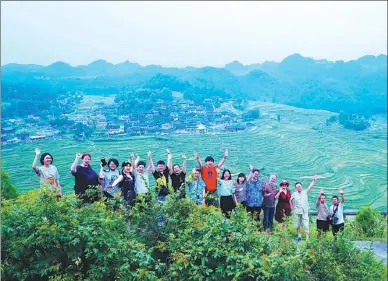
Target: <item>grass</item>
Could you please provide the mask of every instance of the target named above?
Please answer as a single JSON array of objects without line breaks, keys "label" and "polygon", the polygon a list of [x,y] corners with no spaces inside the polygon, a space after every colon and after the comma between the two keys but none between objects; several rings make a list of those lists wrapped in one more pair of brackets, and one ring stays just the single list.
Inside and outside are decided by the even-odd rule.
[{"label": "grass", "polygon": [[[293,183],[300,180],[306,189],[311,180],[302,177],[318,174],[326,178],[319,180],[309,196],[311,207],[315,208],[314,203],[320,189],[324,188],[329,197],[337,193],[338,188],[344,188],[346,199],[345,209],[358,209],[369,204],[380,211],[387,211],[387,168],[386,125],[382,122],[365,131],[359,132],[344,129],[336,125],[325,127],[326,119],[335,114],[327,111],[300,109],[284,105],[256,102],[252,107],[260,107],[262,118],[255,122],[256,128],[251,131],[237,133],[210,135],[194,135],[144,136],[134,137],[124,136],[109,138],[96,138],[90,141],[81,143],[73,140],[71,136],[60,139],[10,145],[2,147],[2,168],[6,170],[21,192],[37,187],[38,178],[31,169],[35,146],[39,146],[42,152],[48,151],[54,155],[54,163],[59,171],[64,191],[68,193],[73,191],[74,180],[69,170],[76,152],[88,152],[92,154],[92,166],[97,172],[99,168],[99,157],[117,157],[120,162],[129,158],[130,151],[139,154],[142,159],[146,159],[146,151],[151,150],[155,161],[168,158],[164,149],[170,148],[174,156],[173,163],[182,163],[181,153],[188,154],[188,169],[197,166],[192,152],[197,151],[202,159],[211,154],[216,161],[220,160],[226,147],[231,152],[224,166],[231,170],[234,177],[241,172],[248,173],[248,165],[251,164],[262,169],[262,174],[278,173],[278,183],[282,179],[286,179],[291,183],[290,188],[294,191]],[[277,122],[277,114],[281,115],[281,121]]]}]

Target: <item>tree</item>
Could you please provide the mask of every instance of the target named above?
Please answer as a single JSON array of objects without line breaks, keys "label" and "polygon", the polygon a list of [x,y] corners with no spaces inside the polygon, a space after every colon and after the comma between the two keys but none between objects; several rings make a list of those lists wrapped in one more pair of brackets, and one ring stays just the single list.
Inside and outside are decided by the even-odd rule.
[{"label": "tree", "polygon": [[17,197],[17,190],[16,186],[12,184],[11,179],[6,171],[2,170],[1,173],[1,196],[6,199],[13,199]]}]

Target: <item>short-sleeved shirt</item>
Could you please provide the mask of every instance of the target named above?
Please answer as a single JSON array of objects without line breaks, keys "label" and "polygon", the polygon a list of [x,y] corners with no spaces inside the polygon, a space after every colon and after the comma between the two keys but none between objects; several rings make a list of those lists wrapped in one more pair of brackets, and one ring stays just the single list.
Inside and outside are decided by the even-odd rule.
[{"label": "short-sleeved shirt", "polygon": [[[344,223],[343,208],[343,203],[339,203],[337,211],[334,215],[334,217],[337,217],[338,219],[335,225],[338,225]],[[330,207],[330,213],[332,216],[337,207],[335,207],[334,205]],[[333,223],[334,225],[334,221],[333,219]]]},{"label": "short-sleeved shirt", "polygon": [[[104,176],[103,183],[104,191],[105,191],[111,195],[114,196],[119,190],[119,184],[113,186],[112,185],[115,180],[119,178],[120,173],[117,169],[113,171],[112,170],[106,171],[104,171]],[[111,188],[107,188],[107,186],[112,186],[112,187]]]},{"label": "short-sleeved shirt", "polygon": [[201,205],[203,200],[203,191],[205,188],[205,182],[200,178],[197,180],[195,180],[189,183],[188,184],[188,193],[190,200],[194,201],[197,205]]},{"label": "short-sleeved shirt", "polygon": [[168,186],[169,180],[169,169],[167,166],[163,171],[163,172],[156,170],[153,173],[156,183],[156,191],[158,195],[160,195],[164,196],[169,194]]},{"label": "short-sleeved shirt", "polygon": [[291,199],[293,203],[294,213],[297,214],[308,214],[309,207],[308,200],[307,190],[303,190],[300,192],[296,191],[292,194]]},{"label": "short-sleeved shirt", "polygon": [[241,184],[235,184],[235,193],[236,199],[238,203],[245,202],[246,200],[246,182],[245,182]]},{"label": "short-sleeved shirt", "polygon": [[57,185],[56,181],[59,180],[59,174],[57,168],[53,165],[49,165],[48,167],[44,166],[37,167],[38,171],[38,173],[37,173],[40,178],[40,183],[41,187],[46,187],[54,191],[57,187]]},{"label": "short-sleeved shirt", "polygon": [[263,194],[264,190],[263,183],[264,183],[262,179],[257,179],[259,180],[255,181],[251,180],[247,182],[247,188],[246,192],[247,198],[247,206],[252,207],[262,207],[263,203]]},{"label": "short-sleeved shirt", "polygon": [[136,172],[135,177],[135,189],[137,194],[144,194],[149,192],[149,174],[146,170],[143,174]]},{"label": "short-sleeved shirt", "polygon": [[202,180],[205,182],[206,186],[206,190],[210,192],[213,192],[217,190],[217,176],[218,178],[217,166],[210,167],[203,166],[201,170],[201,172]]},{"label": "short-sleeved shirt", "polygon": [[75,184],[74,188],[76,194],[84,194],[86,189],[91,188],[93,188],[99,185],[98,175],[91,167],[91,166],[84,167],[80,165],[77,166],[77,170],[74,174],[72,171],[72,173],[75,178]]},{"label": "short-sleeved shirt", "polygon": [[233,194],[234,194],[235,190],[234,185],[232,180],[220,180],[218,186],[218,195],[221,196],[229,196]]},{"label": "short-sleeved shirt", "polygon": [[277,187],[276,184],[267,183],[266,189],[267,190],[263,192],[266,193],[271,193],[271,195],[267,197],[265,196],[264,195],[263,206],[266,207],[275,207],[275,203],[276,201],[275,199]]},{"label": "short-sleeved shirt", "polygon": [[329,208],[326,203],[317,202],[316,204],[317,214],[317,220],[319,220],[326,221],[328,216],[329,216]]},{"label": "short-sleeved shirt", "polygon": [[177,192],[182,185],[185,181],[186,172],[185,174],[182,170],[179,174],[177,174],[174,172],[170,175],[171,179],[171,184],[175,192]]}]

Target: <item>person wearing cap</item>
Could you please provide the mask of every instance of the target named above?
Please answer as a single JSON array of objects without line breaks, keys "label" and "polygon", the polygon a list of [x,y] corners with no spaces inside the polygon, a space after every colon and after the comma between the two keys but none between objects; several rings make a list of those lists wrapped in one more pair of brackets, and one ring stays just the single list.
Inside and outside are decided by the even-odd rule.
[{"label": "person wearing cap", "polygon": [[303,223],[305,231],[306,239],[310,238],[309,237],[309,219],[308,215],[309,207],[308,198],[308,194],[311,190],[315,184],[318,177],[315,175],[312,181],[307,190],[303,190],[302,184],[299,182],[295,183],[296,190],[291,196],[290,202],[291,208],[293,212],[296,216],[295,221],[295,228],[297,229],[298,235],[297,242],[302,240],[301,228]]},{"label": "person wearing cap", "polygon": [[194,152],[194,155],[197,160],[199,167],[201,171],[202,180],[206,183],[206,197],[205,202],[207,206],[212,205],[219,208],[219,202],[217,191],[218,180],[218,176],[220,169],[223,165],[228,156],[228,149],[226,149],[222,158],[218,165],[214,166],[214,158],[210,156],[205,158],[205,166],[202,165],[202,162],[197,152]]},{"label": "person wearing cap", "polygon": [[291,204],[290,206],[291,193],[288,188],[289,184],[286,180],[282,180],[280,183],[280,188],[279,192],[275,195],[275,200],[279,200],[276,206],[275,216],[275,220],[279,223],[284,223],[284,217],[286,216],[290,216],[291,214]]}]

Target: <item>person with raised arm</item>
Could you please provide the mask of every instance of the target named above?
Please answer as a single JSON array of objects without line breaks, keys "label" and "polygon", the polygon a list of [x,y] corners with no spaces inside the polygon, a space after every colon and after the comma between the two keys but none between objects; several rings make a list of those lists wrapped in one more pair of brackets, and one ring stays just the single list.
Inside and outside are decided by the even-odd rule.
[{"label": "person with raised arm", "polygon": [[284,227],[285,227],[284,222],[284,217],[292,216],[291,215],[291,204],[290,206],[291,193],[289,189],[288,191],[289,184],[286,180],[282,180],[280,183],[280,188],[279,192],[275,195],[275,200],[279,200],[276,206],[275,216],[275,220],[279,223]]},{"label": "person with raised arm", "polygon": [[344,203],[345,199],[343,190],[339,188],[339,192],[341,196],[341,202],[339,202],[339,200],[337,196],[333,196],[332,198],[332,202],[333,204],[330,208],[330,214],[332,217],[332,232],[334,236],[340,231],[344,231],[344,216],[343,211]]},{"label": "person with raised arm", "polygon": [[202,179],[206,185],[206,197],[205,201],[207,206],[212,205],[219,208],[219,200],[217,192],[218,178],[218,171],[224,164],[229,154],[227,149],[226,149],[223,157],[218,164],[219,165],[214,166],[214,159],[211,155],[205,158],[205,166],[202,165],[202,162],[197,152],[194,152],[194,155],[197,160],[198,165],[201,172]]},{"label": "person with raised arm", "polygon": [[326,233],[329,229],[329,225],[328,218],[330,213],[329,208],[326,203],[326,196],[323,189],[321,189],[316,202],[317,218],[316,222],[317,224],[317,232],[318,230],[317,238],[319,239],[321,235],[322,232]]},{"label": "person with raised arm", "polygon": [[156,168],[152,169],[152,173],[156,182],[156,188],[155,188],[157,195],[157,200],[161,202],[165,201],[166,197],[170,192],[169,187],[169,176],[170,172],[169,165],[171,168],[172,164],[172,157],[171,153],[169,149],[166,149],[167,153],[167,158],[168,166],[166,166],[165,162],[162,160],[158,160]]},{"label": "person with raised arm", "polygon": [[109,169],[108,171],[104,170],[104,168],[103,163],[100,163],[100,169],[99,178],[101,182],[101,191],[104,196],[109,199],[114,197],[119,191],[119,187],[118,184],[114,185],[115,180],[120,176],[120,173],[118,169],[119,163],[117,159],[113,158],[112,158],[108,160],[107,165]]},{"label": "person with raised arm", "polygon": [[172,165],[172,160],[173,156],[170,151],[171,161],[168,162],[168,166],[171,179],[171,184],[173,188],[175,193],[177,193],[180,198],[185,198],[185,186],[186,168],[187,158],[185,154],[182,154],[183,161],[182,168],[177,164]]},{"label": "person with raised arm", "polygon": [[[99,179],[98,174],[94,171],[90,165],[91,157],[89,153],[80,154],[82,153],[76,153],[75,159],[71,167],[71,172],[75,179],[75,187],[74,185],[75,194],[81,198],[84,203],[91,203],[95,200],[86,194],[86,190],[91,189],[97,190],[97,186],[99,186]],[[82,159],[81,165],[77,165],[80,159]]]},{"label": "person with raised arm", "polygon": [[206,186],[200,175],[201,175],[201,170],[197,168],[193,169],[192,173],[189,178],[186,182],[188,186],[188,198],[193,201],[194,201],[197,206],[204,205],[205,205],[205,194]]},{"label": "person with raised arm", "polygon": [[61,186],[59,182],[60,177],[57,168],[53,164],[53,160],[54,162],[53,156],[49,153],[43,153],[40,158],[41,166],[37,167],[37,161],[41,153],[39,148],[36,146],[35,153],[35,157],[32,164],[32,168],[39,177],[40,179],[40,184],[41,188],[46,187],[51,190],[57,191],[57,196],[60,197],[62,196],[62,191]]},{"label": "person with raised arm", "polygon": [[132,171],[135,176],[135,189],[136,193],[137,201],[142,201],[143,198],[147,204],[148,203],[152,200],[152,197],[149,188],[149,173],[150,171],[154,171],[155,169],[152,159],[152,154],[149,150],[147,154],[148,158],[149,165],[146,169],[146,163],[145,161],[141,161],[139,156],[137,156],[134,162],[136,169],[135,167]]},{"label": "person with raised arm", "polygon": [[303,190],[302,184],[299,182],[295,183],[296,191],[292,195],[290,199],[290,205],[293,212],[296,216],[295,223],[295,228],[297,229],[298,235],[297,242],[302,240],[302,234],[301,228],[303,224],[305,231],[306,239],[310,238],[309,237],[309,220],[308,213],[309,211],[308,194],[311,190],[315,184],[317,180],[316,174],[313,178],[313,180],[307,189],[308,190]]},{"label": "person with raised arm", "polygon": [[119,186],[122,192],[122,195],[124,199],[128,204],[128,205],[133,206],[135,203],[136,194],[135,189],[135,181],[136,183],[135,177],[133,172],[133,168],[136,164],[135,163],[135,157],[133,153],[129,156],[131,157],[132,165],[131,162],[127,160],[122,163],[122,170],[121,174],[112,184],[112,186],[120,185]]},{"label": "person with raised arm", "polygon": [[265,183],[263,178],[259,178],[260,173],[259,169],[255,168],[251,165],[249,165],[250,174],[249,175],[247,181],[246,193],[247,197],[247,211],[251,213],[252,217],[257,221],[261,220],[260,219],[260,215],[262,208],[263,204],[264,186]]},{"label": "person with raised arm", "polygon": [[276,200],[275,197],[277,193],[276,174],[271,174],[270,177],[269,182],[264,183],[264,198],[263,202],[264,212],[264,230],[268,232],[272,231],[273,227],[273,223],[275,211],[275,204]]}]

